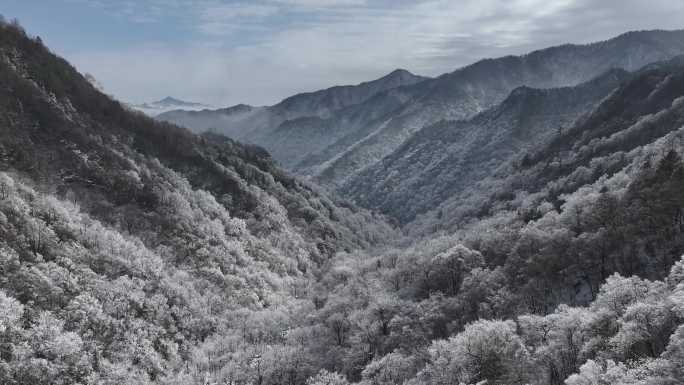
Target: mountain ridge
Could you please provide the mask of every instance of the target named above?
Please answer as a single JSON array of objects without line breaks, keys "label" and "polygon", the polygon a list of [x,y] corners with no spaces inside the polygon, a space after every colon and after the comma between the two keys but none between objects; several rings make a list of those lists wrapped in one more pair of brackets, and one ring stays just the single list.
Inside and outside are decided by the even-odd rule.
[{"label": "mountain ridge", "polygon": [[[612,69],[594,79],[576,86],[540,89],[527,86],[516,87],[501,103],[466,120],[442,121],[422,128],[409,137],[397,150],[363,172],[352,177],[342,188],[342,195],[349,197],[363,206],[378,209],[399,218],[404,223],[413,219],[413,215],[424,213],[429,205],[437,206],[447,197],[455,195],[484,176],[490,175],[501,165],[509,161],[507,157],[517,157],[520,152],[543,145],[563,128],[572,125],[574,121],[590,111],[616,88],[633,75],[624,70]],[[422,197],[417,201],[412,198],[417,195]]]},{"label": "mountain ridge", "polygon": [[193,114],[191,118],[180,113],[160,117],[200,131],[211,128],[240,140],[261,145],[270,151],[279,162],[296,173],[336,190],[347,183],[350,177],[375,164],[395,150],[413,133],[425,126],[441,120],[456,120],[470,117],[499,103],[516,87],[526,85],[536,88],[550,88],[577,84],[588,80],[613,67],[634,70],[653,61],[659,61],[684,53],[684,31],[649,30],[628,32],[604,41],[588,44],[568,44],[534,51],[524,55],[482,60],[449,73],[414,83],[391,88],[378,92],[364,102],[333,111],[325,109],[312,119],[292,120],[303,117],[300,111],[291,114],[287,111],[279,111],[276,118],[269,114],[246,114],[244,119],[222,117],[218,114],[207,113],[210,121],[202,122],[201,114]]}]

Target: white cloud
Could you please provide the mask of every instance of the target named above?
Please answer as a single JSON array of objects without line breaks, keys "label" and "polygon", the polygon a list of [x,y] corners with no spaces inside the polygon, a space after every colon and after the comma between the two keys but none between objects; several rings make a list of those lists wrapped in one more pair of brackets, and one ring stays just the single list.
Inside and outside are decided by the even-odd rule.
[{"label": "white cloud", "polygon": [[278,7],[271,5],[248,3],[233,3],[229,4],[215,4],[199,10],[199,20],[196,27],[203,33],[209,35],[229,35],[236,32],[249,30],[263,33],[267,29],[259,25],[265,18],[274,15],[279,11]]},{"label": "white cloud", "polygon": [[276,6],[260,4],[240,3],[233,3],[231,4],[225,4],[213,5],[204,9],[200,13],[203,21],[217,21],[234,20],[240,18],[261,18],[275,14],[279,10]]},{"label": "white cloud", "polygon": [[299,6],[321,8],[330,7],[353,6],[358,6],[367,4],[365,0],[273,0],[274,3],[278,3],[286,5],[295,6]]},{"label": "white cloud", "polygon": [[134,47],[118,52],[84,52],[74,56],[80,68],[93,74],[109,89],[122,98],[137,101],[158,98],[166,94],[216,105],[244,102],[258,104],[271,103],[292,93],[346,83],[355,83],[373,78],[400,67],[428,75],[438,75],[482,58],[524,53],[531,50],[568,42],[581,43],[605,39],[629,30],[661,28],[670,29],[684,27],[680,17],[684,9],[684,3],[667,0],[603,0],[415,0],[270,0],[247,2],[223,2],[215,0],[188,3],[184,0],[175,0],[175,12],[189,12],[187,27],[199,32],[196,43],[183,46]]}]

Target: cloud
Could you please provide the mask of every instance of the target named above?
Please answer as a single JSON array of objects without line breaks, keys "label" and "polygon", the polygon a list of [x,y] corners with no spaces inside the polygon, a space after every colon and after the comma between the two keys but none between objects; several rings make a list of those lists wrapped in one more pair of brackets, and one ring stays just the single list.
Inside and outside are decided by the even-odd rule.
[{"label": "cloud", "polygon": [[226,4],[214,5],[203,9],[200,13],[203,21],[223,21],[228,20],[232,21],[239,18],[261,18],[275,14],[278,10],[278,8],[272,5],[240,3],[236,3],[232,4]]},{"label": "cloud", "polygon": [[122,18],[135,23],[150,23],[160,21],[163,13],[163,8],[161,8],[156,0],[152,0],[139,2],[128,0],[68,0],[66,2],[78,4],[105,11],[118,18]]},{"label": "cloud", "polygon": [[299,6],[321,8],[333,7],[350,6],[358,6],[367,4],[365,0],[274,0],[274,3],[276,3],[293,6]]},{"label": "cloud", "polygon": [[629,30],[661,28],[670,29],[684,27],[680,17],[684,9],[684,2],[627,0],[475,0],[321,0],[205,1],[173,0],[173,6],[162,7],[159,0],[142,1],[150,8],[139,14],[149,14],[167,24],[174,14],[188,30],[196,33],[191,42],[180,45],[140,45],[117,51],[81,52],[76,56],[79,67],[92,73],[109,89],[122,98],[136,101],[159,98],[167,94],[216,105],[244,102],[256,104],[272,103],[293,93],[341,84],[355,83],[381,76],[395,68],[402,67],[424,75],[439,75],[482,58],[524,53],[531,50],[569,42],[582,43],[606,39]]},{"label": "cloud", "polygon": [[262,23],[265,18],[277,14],[279,7],[272,5],[248,3],[232,3],[230,4],[217,4],[209,6],[199,11],[199,21],[196,26],[202,33],[210,35],[228,35],[240,31],[262,31],[266,30],[258,23]]}]

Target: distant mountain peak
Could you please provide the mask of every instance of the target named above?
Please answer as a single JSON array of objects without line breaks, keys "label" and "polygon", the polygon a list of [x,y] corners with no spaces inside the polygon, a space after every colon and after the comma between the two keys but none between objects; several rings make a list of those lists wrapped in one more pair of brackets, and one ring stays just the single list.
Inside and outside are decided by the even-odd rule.
[{"label": "distant mountain peak", "polygon": [[158,101],[150,103],[146,103],[144,104],[153,105],[163,105],[184,106],[204,106],[203,104],[194,102],[190,102],[175,98],[170,96],[166,96],[166,97]]},{"label": "distant mountain peak", "polygon": [[131,105],[132,108],[139,110],[150,116],[156,116],[162,113],[174,110],[184,110],[195,111],[210,108],[211,106],[200,103],[185,101],[171,96],[167,96],[157,101]]},{"label": "distant mountain peak", "polygon": [[419,76],[411,72],[405,69],[401,68],[397,68],[388,74],[386,77],[406,76],[410,76],[417,77]]},{"label": "distant mountain peak", "polygon": [[384,76],[378,79],[366,83],[372,83],[392,81],[396,81],[405,82],[411,84],[424,80],[429,78],[417,75],[405,69],[401,68],[398,68]]},{"label": "distant mountain peak", "polygon": [[368,82],[365,84],[382,83],[396,83],[399,85],[409,85],[417,83],[428,78],[421,76],[415,74],[405,69],[401,68],[397,68],[388,74],[376,80]]},{"label": "distant mountain peak", "polygon": [[188,103],[170,96],[168,96],[157,102],[160,103],[175,103],[179,104],[184,103]]}]

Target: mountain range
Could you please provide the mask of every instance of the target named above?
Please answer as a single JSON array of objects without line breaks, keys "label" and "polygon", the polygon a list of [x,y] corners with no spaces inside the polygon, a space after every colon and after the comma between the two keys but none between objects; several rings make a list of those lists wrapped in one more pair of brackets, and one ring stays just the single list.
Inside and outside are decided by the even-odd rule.
[{"label": "mountain range", "polygon": [[[630,76],[625,70],[610,70],[590,81],[571,87],[541,89],[524,86],[516,88],[501,103],[466,120],[443,120],[420,129],[388,156],[353,176],[340,189],[341,193],[362,205],[390,213],[404,223],[465,191],[472,192],[477,184],[487,177],[496,177],[502,172],[500,168],[527,151],[533,151],[559,135],[585,113],[590,112],[597,104]],[[485,190],[473,194],[485,194]]]},{"label": "mountain range", "polygon": [[[23,385],[118,384],[359,385],[507,384],[520,385],[681,385],[684,374],[684,44],[683,31],[641,31],[596,44],[559,46],[521,56],[485,60],[440,77],[424,78],[399,69],[379,80],[294,96],[270,107],[237,106],[216,110],[167,112],[155,120],[106,95],[17,23],[0,20],[0,383]],[[194,132],[164,119],[193,127]]]},{"label": "mountain range", "polygon": [[240,107],[192,113],[177,111],[161,114],[159,119],[181,124],[197,132],[211,129],[239,140],[260,145],[267,149],[280,164],[298,174],[334,189],[349,190],[354,183],[350,179],[393,153],[412,135],[422,128],[443,120],[467,119],[499,104],[517,87],[550,88],[573,86],[590,80],[613,68],[633,71],[652,62],[667,59],[684,53],[683,31],[642,31],[627,33],[610,40],[586,45],[565,45],[536,51],[525,55],[483,60],[450,73],[431,79],[416,76],[400,69],[376,81],[293,96],[272,107]]}]

